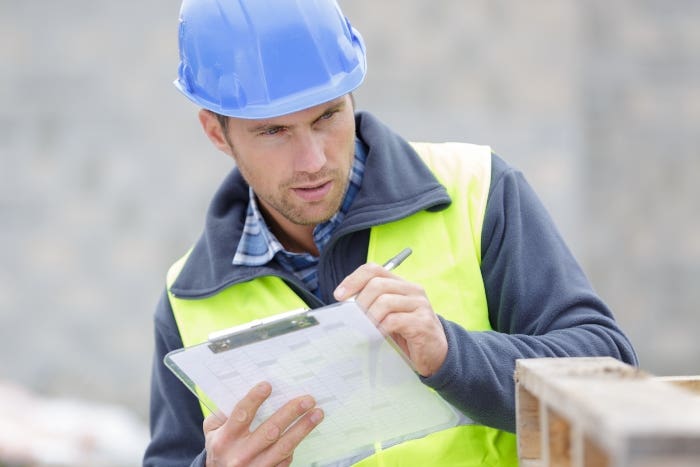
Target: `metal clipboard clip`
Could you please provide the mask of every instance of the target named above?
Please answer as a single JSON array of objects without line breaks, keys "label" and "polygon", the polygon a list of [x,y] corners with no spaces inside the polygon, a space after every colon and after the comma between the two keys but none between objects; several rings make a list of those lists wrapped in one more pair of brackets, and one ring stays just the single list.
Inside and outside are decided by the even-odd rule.
[{"label": "metal clipboard clip", "polygon": [[310,314],[311,310],[302,308],[293,310],[266,318],[256,320],[209,334],[208,339],[208,347],[214,353],[220,353],[232,349],[311,327],[319,324],[318,320]]}]

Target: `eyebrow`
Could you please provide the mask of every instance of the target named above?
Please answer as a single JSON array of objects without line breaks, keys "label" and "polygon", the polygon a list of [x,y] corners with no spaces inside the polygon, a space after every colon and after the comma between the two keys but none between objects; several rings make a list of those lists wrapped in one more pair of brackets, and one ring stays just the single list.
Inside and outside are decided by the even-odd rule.
[{"label": "eyebrow", "polygon": [[[286,128],[291,125],[270,123],[266,122],[262,122],[261,124],[255,126],[248,129],[249,133],[256,133],[273,129]],[[341,100],[336,102],[331,103],[319,113],[317,117],[314,118],[312,122],[314,123],[320,119],[324,115],[329,112],[332,112],[340,110],[346,105],[346,99]]]}]

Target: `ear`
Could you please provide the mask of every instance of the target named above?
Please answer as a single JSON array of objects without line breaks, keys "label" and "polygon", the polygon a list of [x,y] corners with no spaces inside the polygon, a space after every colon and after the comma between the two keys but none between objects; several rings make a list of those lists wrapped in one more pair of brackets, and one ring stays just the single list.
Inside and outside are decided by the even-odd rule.
[{"label": "ear", "polygon": [[205,109],[201,109],[198,114],[199,120],[204,132],[210,140],[218,149],[232,157],[233,155],[229,144],[224,133],[224,131],[216,115],[210,111]]}]

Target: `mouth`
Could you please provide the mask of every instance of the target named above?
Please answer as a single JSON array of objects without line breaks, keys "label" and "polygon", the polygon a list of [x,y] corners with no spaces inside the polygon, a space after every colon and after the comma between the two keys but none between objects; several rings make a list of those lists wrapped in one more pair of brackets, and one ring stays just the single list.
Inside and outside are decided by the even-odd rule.
[{"label": "mouth", "polygon": [[313,185],[297,187],[292,188],[292,190],[297,196],[305,201],[309,202],[320,201],[329,193],[334,183],[330,180],[319,184],[317,183]]}]

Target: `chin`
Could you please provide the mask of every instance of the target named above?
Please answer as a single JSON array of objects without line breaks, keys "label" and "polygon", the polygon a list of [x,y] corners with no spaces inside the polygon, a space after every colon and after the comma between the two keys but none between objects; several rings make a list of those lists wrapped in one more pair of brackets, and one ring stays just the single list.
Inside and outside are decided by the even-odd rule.
[{"label": "chin", "polygon": [[338,209],[335,209],[329,212],[328,211],[321,213],[302,216],[296,216],[296,219],[289,219],[300,225],[310,226],[314,226],[325,222],[329,220],[337,213]]}]

